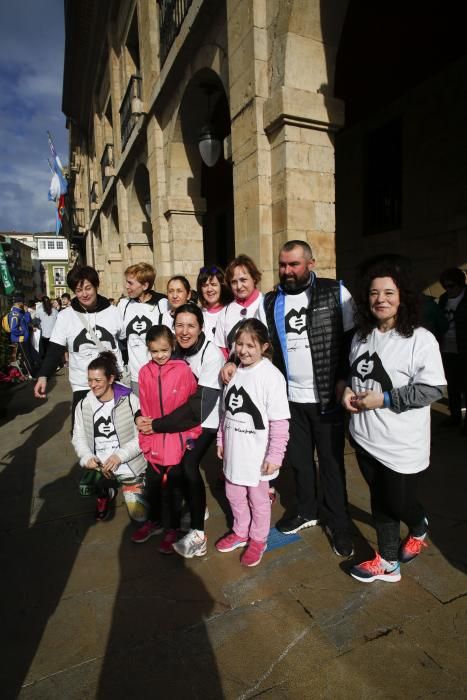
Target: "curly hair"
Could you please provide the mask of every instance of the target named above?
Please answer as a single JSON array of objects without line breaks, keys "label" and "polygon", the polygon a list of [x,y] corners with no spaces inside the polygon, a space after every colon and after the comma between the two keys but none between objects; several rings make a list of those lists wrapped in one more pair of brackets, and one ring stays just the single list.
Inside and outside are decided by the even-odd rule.
[{"label": "curly hair", "polygon": [[420,325],[421,311],[421,294],[415,290],[413,283],[413,276],[410,262],[401,256],[393,255],[376,257],[360,266],[360,280],[359,287],[355,300],[355,324],[359,339],[364,340],[378,324],[377,320],[371,312],[369,302],[369,292],[372,281],[377,278],[389,277],[393,280],[399,292],[400,302],[395,321],[395,329],[398,334],[407,338],[412,336],[414,329]]}]

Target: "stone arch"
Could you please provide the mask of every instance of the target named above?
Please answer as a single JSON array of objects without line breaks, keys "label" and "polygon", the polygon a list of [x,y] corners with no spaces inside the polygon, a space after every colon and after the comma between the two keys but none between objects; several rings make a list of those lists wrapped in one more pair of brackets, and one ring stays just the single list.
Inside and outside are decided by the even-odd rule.
[{"label": "stone arch", "polygon": [[[233,253],[233,202],[232,167],[230,162],[226,163],[222,152],[217,164],[208,172],[201,159],[198,146],[198,135],[202,127],[209,121],[213,124],[222,142],[231,135],[230,113],[224,81],[217,72],[210,67],[203,67],[192,72],[190,78],[183,86],[183,94],[178,93],[179,106],[171,123],[166,125],[167,207],[164,213],[169,223],[169,244],[173,269],[180,270],[193,278],[206,260],[225,264],[227,257]],[[219,58],[219,51],[213,51],[212,47],[204,47],[194,62],[195,67],[208,59]],[[213,188],[220,183],[224,183],[217,198],[213,194]],[[221,226],[223,234],[216,237],[215,226]]]}]

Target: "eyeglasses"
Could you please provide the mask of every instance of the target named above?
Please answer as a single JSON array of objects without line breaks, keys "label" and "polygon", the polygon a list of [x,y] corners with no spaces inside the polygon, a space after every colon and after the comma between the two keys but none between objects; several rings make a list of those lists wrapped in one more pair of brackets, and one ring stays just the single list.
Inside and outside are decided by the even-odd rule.
[{"label": "eyeglasses", "polygon": [[220,272],[219,268],[215,266],[211,266],[213,267],[201,267],[199,272],[201,273],[199,274],[205,274],[214,275]]}]

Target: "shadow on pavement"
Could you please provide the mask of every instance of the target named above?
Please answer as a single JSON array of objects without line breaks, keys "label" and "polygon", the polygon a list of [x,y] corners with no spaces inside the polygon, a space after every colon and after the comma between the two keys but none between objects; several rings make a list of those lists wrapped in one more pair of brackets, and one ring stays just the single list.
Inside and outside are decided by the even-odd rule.
[{"label": "shadow on pavement", "polygon": [[0,628],[2,659],[0,677],[1,697],[7,699],[17,698],[40,643],[49,619],[59,603],[85,533],[78,536],[67,520],[53,516],[60,504],[59,495],[67,492],[78,478],[73,476],[78,467],[74,467],[69,474],[42,488],[39,494],[41,503],[34,514],[34,524],[30,526],[31,514],[35,508],[33,490],[38,451],[55,433],[60,432],[69,414],[69,402],[60,402],[44,418],[27,428],[28,436],[22,445],[8,454],[2,454],[2,460],[11,460],[0,474],[1,571],[0,593],[4,611]]},{"label": "shadow on pavement", "polygon": [[215,603],[201,580],[191,569],[203,565],[205,561],[190,562],[177,555],[162,555],[156,550],[162,534],[138,545],[131,542],[132,525],[128,525],[123,532],[119,553],[120,565],[120,582],[114,606],[112,623],[98,688],[95,697],[104,700],[122,698],[198,698],[220,700],[224,697],[215,658],[204,621],[215,613]]}]

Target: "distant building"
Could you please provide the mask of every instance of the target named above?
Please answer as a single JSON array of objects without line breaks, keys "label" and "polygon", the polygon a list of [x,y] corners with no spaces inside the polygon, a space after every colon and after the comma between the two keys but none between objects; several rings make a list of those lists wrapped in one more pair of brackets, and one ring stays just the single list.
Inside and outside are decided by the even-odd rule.
[{"label": "distant building", "polygon": [[358,261],[384,251],[403,253],[414,260],[414,272],[421,287],[431,287],[443,267],[467,264],[467,170],[464,163],[467,144],[467,46],[461,5],[417,2],[364,3],[358,0],[119,0],[97,2],[64,0],[66,33],[62,107],[70,133],[70,241],[101,274],[104,293],[119,298],[126,265],[143,260],[156,263],[159,289],[173,273],[182,273],[194,280],[202,264],[223,264],[241,251],[254,257],[263,272],[263,290],[272,287],[278,250],[285,241],[300,238],[312,244],[319,275],[338,275],[352,286]]},{"label": "distant building", "polygon": [[[70,291],[66,283],[66,278],[70,265],[70,248],[68,239],[64,236],[58,236],[51,232],[45,233],[29,233],[10,232],[1,234],[13,241],[13,247],[23,246],[25,259],[29,256],[28,271],[30,267],[30,277],[24,270],[21,275],[21,281],[15,282],[18,291],[18,284],[22,286],[21,291],[27,298],[38,297],[45,294],[51,298],[55,298],[66,292]],[[15,265],[14,260],[16,256],[10,256],[12,260],[13,270]],[[24,278],[29,282],[24,286]],[[11,270],[10,258],[8,258],[8,263]]]},{"label": "distant building", "polygon": [[34,268],[37,269],[36,260],[33,256],[35,251],[29,241],[23,240],[23,236],[26,238],[29,234],[19,234],[7,232],[0,232],[0,239],[7,261],[9,271],[15,286],[15,293],[23,294],[26,300],[34,297],[36,293],[36,283],[34,279]]}]

